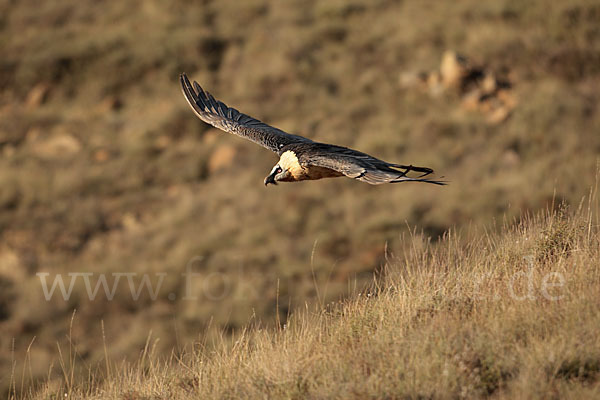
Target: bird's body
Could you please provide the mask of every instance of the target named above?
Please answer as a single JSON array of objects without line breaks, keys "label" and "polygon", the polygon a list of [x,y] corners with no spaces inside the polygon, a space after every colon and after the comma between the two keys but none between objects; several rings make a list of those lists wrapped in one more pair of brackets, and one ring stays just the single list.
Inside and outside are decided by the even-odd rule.
[{"label": "bird's body", "polygon": [[[278,154],[281,158],[264,181],[265,185],[281,182],[291,182],[345,176],[372,184],[393,183],[410,181],[425,182],[441,185],[445,182],[423,178],[434,171],[429,168],[392,164],[355,150],[339,146],[316,142],[301,136],[289,134],[253,118],[234,109],[215,99],[195,82],[193,86],[183,73],[180,80],[184,95],[192,108],[200,119],[220,129],[248,139]],[[415,177],[406,176],[411,170],[422,174]]]},{"label": "bird's body", "polygon": [[286,180],[280,180],[294,182],[292,181],[314,180],[331,177],[336,177],[343,176],[342,173],[332,169],[320,166],[312,165],[306,156],[311,153],[311,147],[317,146],[321,143],[310,143],[308,144],[293,144],[283,148],[278,164],[282,169],[290,171],[290,177]]}]

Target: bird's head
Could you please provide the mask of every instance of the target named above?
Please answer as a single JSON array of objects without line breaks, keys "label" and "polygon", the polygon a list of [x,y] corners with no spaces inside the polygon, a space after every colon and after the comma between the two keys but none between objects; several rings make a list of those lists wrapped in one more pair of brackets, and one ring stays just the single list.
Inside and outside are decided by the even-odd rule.
[{"label": "bird's head", "polygon": [[269,184],[277,185],[277,182],[283,181],[287,181],[292,176],[287,169],[284,169],[278,164],[273,167],[269,175],[264,180],[265,187]]}]

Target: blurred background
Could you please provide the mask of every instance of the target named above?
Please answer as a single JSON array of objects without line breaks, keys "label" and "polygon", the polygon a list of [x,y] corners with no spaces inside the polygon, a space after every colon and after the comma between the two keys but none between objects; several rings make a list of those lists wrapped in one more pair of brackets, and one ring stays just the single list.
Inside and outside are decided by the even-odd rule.
[{"label": "blurred background", "polygon": [[[248,324],[283,324],[289,313],[308,304],[334,302],[361,289],[378,275],[389,254],[402,255],[404,237],[410,230],[424,231],[434,242],[450,228],[467,234],[471,225],[483,226],[491,230],[522,215],[565,202],[576,207],[594,183],[600,149],[600,4],[596,1],[463,0],[452,2],[414,0],[286,1],[250,0],[189,1],[0,0],[0,388],[5,394],[12,375],[19,375],[25,359],[31,360],[31,374],[38,379],[61,375],[59,353],[74,343],[79,365],[88,368],[103,360],[106,351],[112,360],[137,359],[150,335],[158,354],[177,352],[222,332],[233,336]],[[452,183],[445,187],[421,184],[372,186],[345,178],[265,187],[262,182],[278,157],[248,141],[214,130],[196,118],[181,94],[177,76],[183,71],[223,102],[276,127],[317,140],[352,147],[392,162],[429,166]],[[38,272],[47,272],[49,285],[58,274],[69,284],[69,273],[92,273],[92,286],[103,273],[111,286],[113,273],[136,273],[136,287],[145,273],[156,288],[159,274],[166,274],[155,299],[144,289],[135,301],[124,277],[111,301],[101,293],[91,301],[80,278],[67,301],[57,294],[46,301]],[[198,275],[187,288],[183,274],[190,265]],[[197,300],[183,299],[190,288]]]}]

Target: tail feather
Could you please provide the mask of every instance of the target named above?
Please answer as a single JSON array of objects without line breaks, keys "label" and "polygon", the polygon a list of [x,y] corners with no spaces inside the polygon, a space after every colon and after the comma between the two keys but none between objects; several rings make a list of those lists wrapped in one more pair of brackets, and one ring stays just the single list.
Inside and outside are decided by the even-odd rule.
[{"label": "tail feather", "polygon": [[426,179],[420,178],[411,178],[403,176],[398,178],[391,181],[389,182],[391,183],[412,182],[422,182],[434,184],[439,185],[447,185],[447,181],[436,180],[425,178]]},{"label": "tail feather", "polygon": [[409,166],[405,165],[395,164],[388,164],[392,167],[401,169],[405,169],[404,174],[405,176],[408,172],[413,171],[420,172],[423,174],[418,177],[420,178],[429,175],[434,172],[433,169],[426,167],[422,167],[410,165]]}]

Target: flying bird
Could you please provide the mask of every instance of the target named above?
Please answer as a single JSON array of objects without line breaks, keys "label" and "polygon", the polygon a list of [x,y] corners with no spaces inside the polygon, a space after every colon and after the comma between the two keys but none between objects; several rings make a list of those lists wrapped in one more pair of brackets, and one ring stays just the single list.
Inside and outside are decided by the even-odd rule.
[{"label": "flying bird", "polygon": [[[431,168],[389,163],[358,151],[340,146],[316,142],[304,137],[287,133],[240,112],[215,99],[211,94],[203,90],[197,82],[191,84],[185,73],[180,75],[180,81],[183,93],[188,103],[202,121],[222,130],[242,137],[260,145],[276,153],[281,158],[264,180],[265,187],[269,184],[275,185],[279,182],[292,182],[344,176],[374,185],[388,183],[411,182],[424,182],[443,186],[445,182],[424,177],[434,172]],[[412,171],[421,174],[415,177],[410,177],[406,174]]]}]

